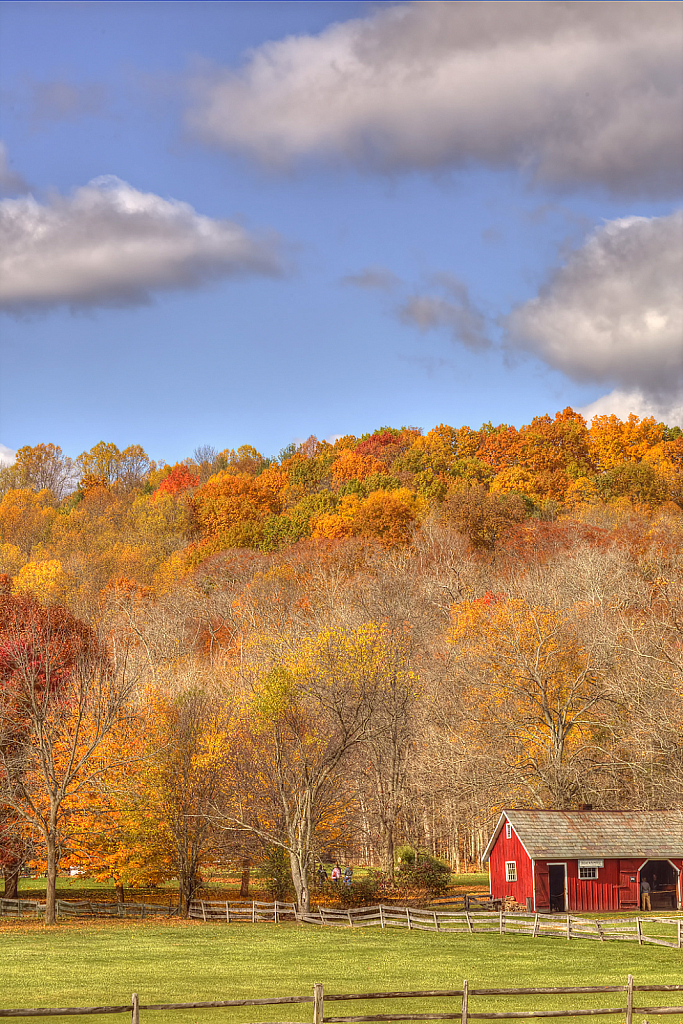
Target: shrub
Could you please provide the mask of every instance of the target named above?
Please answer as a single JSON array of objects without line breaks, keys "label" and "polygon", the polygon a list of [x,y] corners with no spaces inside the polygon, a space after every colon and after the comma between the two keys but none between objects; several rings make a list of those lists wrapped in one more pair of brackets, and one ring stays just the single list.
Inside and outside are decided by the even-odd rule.
[{"label": "shrub", "polygon": [[401,888],[426,890],[432,894],[443,893],[447,887],[450,876],[450,866],[426,853],[418,852],[416,853],[409,848],[401,848],[399,852],[400,864],[396,877],[397,883]]}]

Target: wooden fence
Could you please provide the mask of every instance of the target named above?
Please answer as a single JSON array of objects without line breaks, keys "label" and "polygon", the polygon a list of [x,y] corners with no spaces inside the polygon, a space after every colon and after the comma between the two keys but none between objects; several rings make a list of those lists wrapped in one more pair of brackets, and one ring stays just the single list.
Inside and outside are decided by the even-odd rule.
[{"label": "wooden fence", "polygon": [[[626,1024],[634,1024],[636,1016],[657,1016],[683,1013],[683,1005],[635,1006],[636,993],[669,992],[683,992],[683,985],[635,985],[630,974],[625,985],[519,988],[470,988],[466,979],[461,989],[324,995],[322,984],[316,982],[312,996],[286,997],[182,1003],[141,1004],[137,993],[133,994],[131,1002],[123,1005],[83,1007],[0,1009],[0,1018],[64,1016],[78,1015],[131,1014],[132,1024],[139,1024],[141,1012],[227,1008],[313,1003],[313,1024],[360,1024],[364,1022],[447,1020],[459,1021],[463,1024],[475,1020],[573,1018],[592,1015],[625,1015]],[[498,1010],[474,1009],[474,1003],[481,997],[495,998],[546,995],[565,997],[608,993],[625,993],[625,1002],[619,1006],[599,1007],[569,1006],[564,1009],[528,1009]],[[325,1004],[334,1001],[404,1000],[416,998],[426,999],[458,1000],[448,1011],[429,1013],[381,1013],[351,1016],[325,1016]]]},{"label": "wooden fence", "polygon": [[[56,900],[56,913],[58,918],[65,919],[87,917],[129,917],[138,918],[179,916],[178,904],[171,905],[136,903],[111,903],[92,901]],[[0,899],[0,916],[21,918],[26,916],[39,918],[45,913],[45,902],[27,900],[10,900]]]},{"label": "wooden fence", "polygon": [[[307,914],[299,913],[295,904],[282,902],[234,901],[229,902],[196,900],[190,904],[189,918],[206,922],[235,923],[279,923],[287,921],[323,926],[401,928],[449,933],[476,934],[519,934],[533,938],[550,937],[603,941],[634,941],[640,945],[655,944],[676,949],[683,949],[683,918],[644,917],[616,918],[588,918],[570,914],[556,915],[498,911],[493,912],[383,905],[344,909],[320,908]],[[61,919],[88,917],[132,917],[141,919],[178,916],[178,905],[132,903],[100,903],[93,901],[69,901],[57,900],[57,915]],[[38,918],[44,913],[45,904],[37,901],[0,899],[0,915],[15,917],[30,916]]]},{"label": "wooden fence", "polygon": [[477,933],[518,934],[534,938],[553,936],[569,939],[585,938],[600,941],[634,941],[641,945],[650,943],[675,948],[683,948],[683,918],[640,917],[626,918],[586,918],[574,915],[550,915],[499,911],[495,913],[431,908],[427,909],[382,905],[341,910],[321,907],[307,914],[297,914],[295,904],[235,903],[195,901],[190,906],[190,916],[197,919],[230,923],[293,920],[308,924],[348,927],[394,927],[450,933],[472,934]]},{"label": "wooden fence", "polygon": [[273,903],[267,903],[255,901],[235,901],[225,902],[197,900],[191,902],[189,910],[189,918],[207,921],[218,921],[228,923],[264,923],[271,922],[277,924],[285,920],[294,921],[299,920],[296,904],[277,901]]}]

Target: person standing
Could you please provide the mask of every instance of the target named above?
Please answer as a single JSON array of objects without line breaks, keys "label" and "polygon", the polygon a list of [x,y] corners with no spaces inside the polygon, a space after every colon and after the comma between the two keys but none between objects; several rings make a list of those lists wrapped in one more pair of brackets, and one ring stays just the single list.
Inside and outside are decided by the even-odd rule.
[{"label": "person standing", "polygon": [[644,910],[651,911],[651,900],[650,896],[651,890],[651,886],[647,878],[641,877],[640,887],[641,901],[641,909]]},{"label": "person standing", "polygon": [[351,866],[347,864],[344,871],[344,881],[349,891],[351,887],[351,879],[353,874],[353,870]]},{"label": "person standing", "polygon": [[341,878],[341,870],[340,866],[337,862],[332,870],[331,877],[333,883],[338,883]]}]

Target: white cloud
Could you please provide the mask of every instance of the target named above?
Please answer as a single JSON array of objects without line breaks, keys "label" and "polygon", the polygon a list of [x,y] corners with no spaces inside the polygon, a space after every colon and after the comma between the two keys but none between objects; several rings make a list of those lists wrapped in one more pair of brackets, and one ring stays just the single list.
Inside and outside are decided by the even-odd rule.
[{"label": "white cloud", "polygon": [[484,316],[471,300],[466,285],[452,275],[442,274],[433,275],[430,283],[442,289],[443,295],[425,294],[416,294],[409,298],[398,310],[398,317],[403,323],[417,327],[423,332],[444,327],[451,331],[454,340],[475,351],[490,347],[491,343],[486,331],[486,321]]},{"label": "white cloud", "polygon": [[683,210],[667,216],[650,218],[634,217],[607,222],[590,237],[584,247],[572,254],[565,265],[558,269],[538,297],[517,308],[508,319],[509,345],[532,352],[549,365],[582,382],[601,382],[618,385],[617,395],[638,393],[647,401],[665,408],[680,405],[683,394]]},{"label": "white cloud", "polygon": [[601,184],[617,193],[674,195],[682,179],[679,132],[683,84],[680,9],[676,2],[592,3],[537,2],[471,3],[437,0],[388,6],[366,17],[332,25],[317,36],[293,36],[263,45],[251,52],[242,70],[202,74],[193,82],[195,105],[188,118],[204,139],[229,150],[246,152],[273,166],[286,166],[303,157],[341,158],[361,167],[388,170],[428,169],[477,163],[527,169],[538,179],[562,186]]},{"label": "white cloud", "polygon": [[0,193],[5,194],[20,194],[28,191],[28,186],[22,176],[14,171],[10,168],[6,148],[4,143],[0,142]]},{"label": "white cloud", "polygon": [[627,391],[615,390],[610,393],[583,407],[578,410],[589,422],[595,415],[609,415],[613,414],[625,421],[632,412],[641,418],[653,416],[658,422],[663,422],[670,426],[683,426],[683,397],[668,402],[654,401],[639,391]]},{"label": "white cloud", "polygon": [[160,290],[196,287],[214,279],[243,274],[277,274],[282,270],[276,240],[256,238],[236,223],[202,216],[186,203],[139,191],[114,176],[94,180],[68,197],[55,196],[42,206],[31,196],[0,201],[0,306],[10,310],[43,308],[65,303],[76,306],[125,305],[149,302],[151,293]]},{"label": "white cloud", "polygon": [[0,443],[0,467],[12,465],[16,459],[16,452],[3,444]]}]

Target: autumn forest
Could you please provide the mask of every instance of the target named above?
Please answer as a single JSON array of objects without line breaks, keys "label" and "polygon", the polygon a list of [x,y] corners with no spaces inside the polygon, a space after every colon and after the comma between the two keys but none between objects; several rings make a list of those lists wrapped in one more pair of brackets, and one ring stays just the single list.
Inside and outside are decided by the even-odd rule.
[{"label": "autumn forest", "polygon": [[266,866],[276,893],[291,885],[300,905],[307,906],[316,862],[341,856],[376,867],[387,885],[394,883],[397,847],[406,844],[463,871],[477,864],[501,806],[642,808],[683,807],[683,431],[648,419],[596,416],[591,423],[567,409],[524,426],[381,428],[370,435],[292,444],[272,459],[248,445],[218,451],[206,445],[175,465],[153,463],[139,444],[122,450],[103,441],[72,460],[54,442],[22,447],[13,465],[0,469],[0,850],[8,895],[26,862],[48,873],[47,921],[53,919],[56,874],[72,865],[121,886],[152,885],[177,877],[185,907],[212,865]]}]

